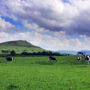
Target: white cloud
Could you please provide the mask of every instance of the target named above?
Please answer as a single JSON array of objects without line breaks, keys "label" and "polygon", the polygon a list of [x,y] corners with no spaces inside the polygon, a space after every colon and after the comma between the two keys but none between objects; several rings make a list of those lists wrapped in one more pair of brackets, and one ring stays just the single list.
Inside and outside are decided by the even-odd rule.
[{"label": "white cloud", "polygon": [[0,31],[4,31],[3,30],[5,31],[6,30],[14,27],[15,26],[10,23],[0,18]]},{"label": "white cloud", "polygon": [[[9,34],[7,33],[4,32],[0,33],[0,42],[2,42],[10,40],[26,40],[33,44],[41,47],[46,49],[53,50],[90,50],[90,45],[89,47],[90,43],[90,38],[86,36],[81,36],[81,38],[80,39],[76,38],[72,38],[74,39],[65,36],[64,35],[63,40],[60,38],[55,37],[57,36],[53,37],[51,36],[43,33],[42,35],[42,33],[34,32],[30,32],[22,33],[24,32],[20,33]],[[84,41],[84,42],[81,40],[82,38]]]},{"label": "white cloud", "polygon": [[25,26],[27,29],[39,32],[45,32],[49,31],[45,29],[46,28],[40,27],[36,24],[35,23],[31,23],[31,24],[26,21],[23,21],[24,28]]},{"label": "white cloud", "polygon": [[[77,50],[86,49],[90,49],[89,44],[90,46],[90,0],[69,0],[69,2],[67,3],[62,2],[62,0],[40,0],[1,0],[0,3],[0,15],[9,17],[15,20],[22,21],[22,22],[24,26],[25,27],[30,30],[33,30],[33,32],[23,32],[21,31],[20,33],[14,34],[5,33],[5,32],[0,34],[1,35],[0,37],[2,37],[3,37],[0,41],[12,40],[17,39],[17,40],[20,39],[27,40],[31,42],[36,45],[49,49],[62,49]],[[0,18],[0,28],[5,31],[6,30],[13,27],[14,26],[10,23],[5,21]],[[78,37],[76,36],[73,39],[72,37],[73,35],[78,35]],[[7,37],[6,38],[2,36],[4,35],[3,34]],[[11,35],[11,37],[8,36]],[[14,30],[16,30],[15,28]]]},{"label": "white cloud", "polygon": [[9,33],[1,32],[0,35],[0,39],[2,39],[4,37],[5,38],[9,37],[8,34]]},{"label": "white cloud", "polygon": [[[53,31],[64,31],[68,34],[73,34],[78,33],[79,35],[84,34],[89,36],[90,32],[89,27],[90,29],[89,23],[90,25],[90,18],[89,20],[90,14],[90,0],[69,0],[69,2],[67,3],[62,2],[62,0],[43,0],[43,3],[42,0],[6,0],[8,1],[4,0],[1,0],[1,4],[0,8],[2,12],[1,15],[5,15],[5,13],[7,13],[6,16],[10,17],[11,19],[11,17],[15,20],[27,21],[28,23],[32,25],[32,24],[36,24],[37,25],[41,28]],[[5,7],[9,7],[7,8],[5,10]],[[5,12],[2,11],[4,10]],[[88,25],[87,27],[85,26]],[[87,32],[89,33],[86,33]]]}]

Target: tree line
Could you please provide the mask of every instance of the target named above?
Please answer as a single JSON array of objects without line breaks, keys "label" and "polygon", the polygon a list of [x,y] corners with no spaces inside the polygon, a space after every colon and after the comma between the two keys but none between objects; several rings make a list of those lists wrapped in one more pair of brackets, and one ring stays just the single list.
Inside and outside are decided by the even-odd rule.
[{"label": "tree line", "polygon": [[6,52],[5,50],[1,52],[6,54],[4,55],[0,55],[1,56],[10,55],[10,56],[23,55],[27,56],[32,55],[46,55],[51,56],[49,55],[53,56],[52,55],[56,56],[60,56],[61,54],[57,52],[48,51],[36,52],[32,52],[32,53],[24,51],[19,54],[17,54],[15,50],[9,51],[7,50]]}]

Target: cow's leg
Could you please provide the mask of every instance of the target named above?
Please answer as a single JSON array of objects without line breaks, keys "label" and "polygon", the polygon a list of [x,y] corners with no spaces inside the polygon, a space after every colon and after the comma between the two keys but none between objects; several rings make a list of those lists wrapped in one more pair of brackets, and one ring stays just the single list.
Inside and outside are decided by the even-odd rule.
[{"label": "cow's leg", "polygon": [[89,62],[88,60],[88,64],[89,66]]},{"label": "cow's leg", "polygon": [[8,61],[6,61],[6,64],[8,64]]},{"label": "cow's leg", "polygon": [[50,61],[51,62],[52,62],[51,58]]},{"label": "cow's leg", "polygon": [[89,61],[87,59],[86,63],[87,61],[87,65],[89,65]]},{"label": "cow's leg", "polygon": [[12,63],[12,60],[9,62]]},{"label": "cow's leg", "polygon": [[89,61],[86,61],[86,62],[87,65],[85,66],[89,67]]}]

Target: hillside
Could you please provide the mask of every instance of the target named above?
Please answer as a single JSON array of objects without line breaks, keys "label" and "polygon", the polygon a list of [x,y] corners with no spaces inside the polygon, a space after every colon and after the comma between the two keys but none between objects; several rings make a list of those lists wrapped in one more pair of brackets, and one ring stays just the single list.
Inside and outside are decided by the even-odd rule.
[{"label": "hillside", "polygon": [[0,46],[17,46],[30,47],[37,47],[38,49],[38,47],[33,45],[30,43],[26,41],[20,40],[16,40],[18,41],[10,41],[2,43],[0,43]]},{"label": "hillside", "polygon": [[32,52],[40,52],[44,50],[44,49],[41,48],[30,43],[26,41],[20,40],[16,40],[18,41],[11,41],[0,43],[0,54],[2,50],[10,50],[8,51],[14,50],[18,53],[25,52],[23,51]]}]

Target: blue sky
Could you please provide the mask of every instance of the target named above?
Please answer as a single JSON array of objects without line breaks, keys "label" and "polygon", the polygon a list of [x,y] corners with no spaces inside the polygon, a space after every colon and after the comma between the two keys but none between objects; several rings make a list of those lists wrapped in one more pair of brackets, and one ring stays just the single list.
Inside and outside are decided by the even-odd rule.
[{"label": "blue sky", "polygon": [[9,22],[15,26],[15,27],[19,27],[18,26],[23,28],[23,25],[21,21],[16,21],[9,17],[1,16],[1,18],[7,22]]},{"label": "blue sky", "polygon": [[64,2],[68,3],[70,1],[68,0],[61,0]]},{"label": "blue sky", "polygon": [[13,40],[26,40],[30,42],[35,45],[39,46],[46,49],[55,50],[90,50],[89,43],[90,45],[90,0],[48,0],[43,0],[43,2],[40,0],[1,0],[0,3],[0,42],[8,41]]}]

